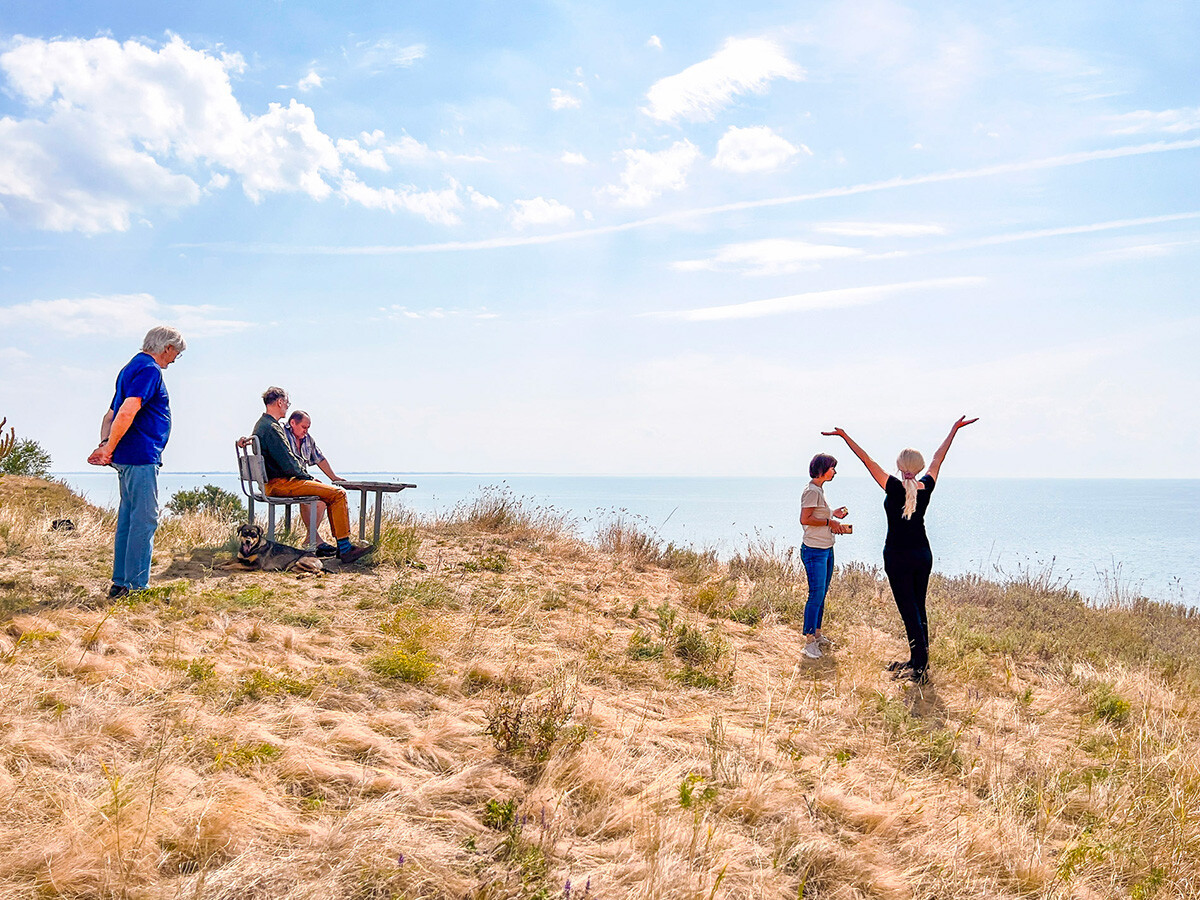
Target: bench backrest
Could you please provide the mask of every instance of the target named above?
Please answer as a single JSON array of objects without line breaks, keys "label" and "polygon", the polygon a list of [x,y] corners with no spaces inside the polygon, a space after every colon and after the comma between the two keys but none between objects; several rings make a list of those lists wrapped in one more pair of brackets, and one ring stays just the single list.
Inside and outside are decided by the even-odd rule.
[{"label": "bench backrest", "polygon": [[243,438],[236,442],[238,457],[238,471],[242,490],[250,499],[262,502],[268,502],[265,492],[266,475],[265,464],[258,437],[251,436],[247,438]]}]

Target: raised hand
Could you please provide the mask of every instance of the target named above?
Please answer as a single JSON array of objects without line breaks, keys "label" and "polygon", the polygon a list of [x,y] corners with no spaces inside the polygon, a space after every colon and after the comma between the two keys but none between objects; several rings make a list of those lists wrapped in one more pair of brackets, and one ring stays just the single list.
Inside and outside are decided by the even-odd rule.
[{"label": "raised hand", "polygon": [[961,428],[965,427],[978,421],[978,417],[968,419],[964,416],[961,416],[954,424],[953,429],[956,431]]},{"label": "raised hand", "polygon": [[824,436],[837,436],[848,440],[848,436],[844,429],[840,427],[836,427],[830,431],[823,431],[820,433]]}]

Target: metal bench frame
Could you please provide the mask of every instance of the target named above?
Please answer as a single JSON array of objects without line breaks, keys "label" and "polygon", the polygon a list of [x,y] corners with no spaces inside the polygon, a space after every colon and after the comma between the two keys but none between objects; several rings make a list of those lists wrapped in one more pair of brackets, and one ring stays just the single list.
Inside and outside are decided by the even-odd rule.
[{"label": "metal bench frame", "polygon": [[316,496],[298,496],[280,497],[270,496],[265,493],[266,476],[264,459],[258,437],[252,436],[237,441],[238,469],[241,487],[248,500],[248,518],[250,525],[255,523],[255,501],[267,505],[268,528],[267,533],[268,540],[275,541],[275,507],[284,506],[284,529],[290,531],[292,504],[312,503],[309,526],[314,544],[307,549],[314,549],[317,538],[318,512],[316,504],[322,500]]}]

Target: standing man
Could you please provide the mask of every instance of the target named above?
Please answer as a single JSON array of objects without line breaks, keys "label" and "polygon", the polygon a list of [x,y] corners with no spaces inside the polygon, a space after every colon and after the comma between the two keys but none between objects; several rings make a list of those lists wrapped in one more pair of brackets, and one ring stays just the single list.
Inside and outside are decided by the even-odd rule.
[{"label": "standing man", "polygon": [[[290,413],[285,433],[290,449],[307,471],[315,464],[334,484],[342,480],[333,470],[330,463],[317,445],[310,433],[311,419],[305,411],[297,409]],[[317,556],[331,556],[337,551],[335,546],[322,542],[318,543],[319,534],[314,534],[312,524],[314,520],[318,522],[325,513],[326,505],[323,501],[318,501],[316,515],[312,516],[309,507],[313,504],[304,504],[302,516],[308,530],[305,545],[309,547],[315,547]]]},{"label": "standing man", "polygon": [[318,497],[326,504],[329,524],[336,542],[337,558],[344,563],[351,563],[374,550],[372,545],[356,547],[350,542],[349,508],[345,490],[310,479],[303,465],[290,448],[280,419],[287,414],[290,400],[282,388],[271,386],[262,394],[265,412],[254,426],[253,434],[258,438],[264,461],[266,478],[265,491],[266,495],[283,497],[312,495]]},{"label": "standing man", "polygon": [[118,373],[112,403],[102,420],[99,444],[87,459],[90,464],[102,466],[111,465],[118,471],[120,502],[115,540],[112,583],[107,596],[117,598],[147,587],[152,559],[153,539],[158,523],[157,476],[163,450],[168,442],[171,426],[169,398],[162,373],[187,347],[179,330],[159,325],[146,334],[141,351]]}]

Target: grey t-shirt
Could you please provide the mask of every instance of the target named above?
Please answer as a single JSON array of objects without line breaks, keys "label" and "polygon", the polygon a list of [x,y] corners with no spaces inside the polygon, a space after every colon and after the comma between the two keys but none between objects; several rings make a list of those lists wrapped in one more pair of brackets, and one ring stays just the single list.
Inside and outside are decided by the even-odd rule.
[{"label": "grey t-shirt", "polygon": [[[800,504],[802,512],[804,508],[813,508],[818,519],[822,518],[827,522],[832,521],[832,512],[825,498],[823,487],[811,481],[803,491]],[[834,546],[835,537],[827,523],[819,526],[803,525],[804,533],[803,544],[815,549],[828,549]]]}]

